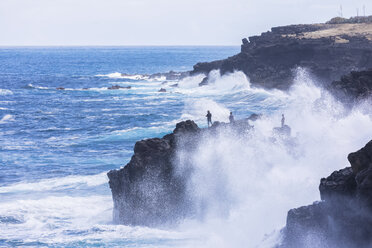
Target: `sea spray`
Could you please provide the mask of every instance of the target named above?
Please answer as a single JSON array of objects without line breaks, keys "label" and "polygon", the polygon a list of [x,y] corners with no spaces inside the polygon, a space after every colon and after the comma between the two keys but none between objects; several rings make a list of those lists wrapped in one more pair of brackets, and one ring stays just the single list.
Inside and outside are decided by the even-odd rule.
[{"label": "sea spray", "polygon": [[[182,228],[186,230],[193,229],[206,239],[204,247],[272,247],[279,240],[278,231],[285,225],[286,215],[289,209],[319,200],[318,186],[320,178],[328,175],[333,171],[348,166],[346,157],[349,152],[357,149],[372,138],[372,130],[368,127],[372,125],[371,112],[360,106],[348,111],[325,91],[316,86],[307,72],[299,68],[294,85],[287,94],[276,94],[268,91],[267,95],[283,103],[281,107],[254,123],[254,130],[249,138],[241,134],[236,134],[228,130],[220,131],[215,135],[201,136],[197,151],[187,154],[180,148],[176,166],[181,174],[192,165],[192,172],[188,185],[189,196],[193,201],[197,220],[186,220]],[[273,137],[272,129],[276,126],[280,126],[280,116],[283,112],[286,117],[286,122],[292,129],[291,146],[284,140]],[[186,104],[186,107],[194,108],[194,104]],[[186,108],[185,112],[195,112]]]}]

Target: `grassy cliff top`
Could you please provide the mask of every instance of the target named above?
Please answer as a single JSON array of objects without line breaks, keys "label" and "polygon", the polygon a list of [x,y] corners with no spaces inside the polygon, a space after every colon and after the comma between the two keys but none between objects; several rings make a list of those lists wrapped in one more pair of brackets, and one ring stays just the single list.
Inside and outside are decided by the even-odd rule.
[{"label": "grassy cliff top", "polygon": [[356,24],[346,23],[344,24],[339,24],[325,25],[324,29],[312,32],[308,32],[302,33],[303,38],[315,39],[327,37],[335,37],[337,42],[341,43],[344,42],[348,42],[348,41],[345,37],[345,36],[349,36],[351,37],[355,36],[366,37],[367,39],[372,41],[372,23],[358,23]]}]

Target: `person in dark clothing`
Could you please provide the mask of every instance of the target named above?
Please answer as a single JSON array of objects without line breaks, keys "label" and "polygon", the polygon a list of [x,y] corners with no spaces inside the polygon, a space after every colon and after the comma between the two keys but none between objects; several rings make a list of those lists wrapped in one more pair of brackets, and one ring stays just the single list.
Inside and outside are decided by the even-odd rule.
[{"label": "person in dark clothing", "polygon": [[234,117],[231,111],[230,114],[229,119],[230,123],[233,123],[234,121]]},{"label": "person in dark clothing", "polygon": [[285,123],[285,119],[284,114],[282,114],[281,125],[281,127],[284,127]]},{"label": "person in dark clothing", "polygon": [[208,109],[207,113],[206,117],[207,117],[208,126],[209,128],[211,124],[212,126],[212,118],[211,120],[212,116],[212,115]]}]

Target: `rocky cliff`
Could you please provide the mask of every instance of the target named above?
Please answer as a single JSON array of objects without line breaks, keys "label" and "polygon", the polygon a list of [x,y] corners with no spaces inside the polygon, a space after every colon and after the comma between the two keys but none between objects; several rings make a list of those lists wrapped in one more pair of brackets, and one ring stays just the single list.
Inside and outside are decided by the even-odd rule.
[{"label": "rocky cliff", "polygon": [[[337,80],[343,75],[347,74],[354,70],[364,70],[372,68],[372,24],[369,20],[372,18],[362,18],[360,19],[342,19],[342,21],[334,19],[328,23],[324,24],[294,25],[272,28],[271,31],[263,33],[259,36],[253,36],[243,40],[240,53],[236,55],[223,60],[201,63],[196,64],[191,74],[203,73],[208,74],[211,70],[219,69],[222,74],[236,70],[243,71],[250,79],[253,85],[269,88],[288,89],[292,83],[294,75],[295,69],[299,67],[307,68],[319,81],[328,86],[332,81]],[[208,78],[204,78],[202,84],[208,83]]]},{"label": "rocky cliff", "polygon": [[191,121],[178,123],[173,132],[161,138],[155,138],[139,141],[135,144],[134,153],[130,161],[125,167],[118,170],[113,170],[108,173],[110,187],[112,191],[114,206],[114,222],[123,224],[134,225],[159,226],[165,223],[171,223],[188,214],[187,209],[187,200],[185,197],[185,183],[184,178],[176,173],[173,163],[177,147],[181,146],[191,150],[195,140],[200,131],[197,125]]},{"label": "rocky cliff", "polygon": [[[184,166],[181,170],[177,168],[177,150],[181,150],[186,154],[193,151],[204,137],[210,135],[215,135],[215,132],[225,128],[241,133],[251,128],[247,119],[235,121],[233,124],[214,122],[211,128],[205,129],[200,129],[194,122],[189,120],[178,123],[172,133],[160,138],[155,138],[138,141],[135,145],[134,150],[134,154],[128,164],[124,167],[118,170],[112,170],[108,173],[109,183],[112,193],[114,205],[114,222],[122,224],[131,225],[160,226],[176,224],[181,219],[195,214],[198,210],[194,208],[190,198],[187,194],[187,183],[190,176],[192,165],[190,167]],[[260,117],[254,114],[249,119],[253,121]]]},{"label": "rocky cliff", "polygon": [[286,226],[283,231],[284,237],[283,243],[279,247],[283,248],[306,247],[347,248],[363,248],[372,247],[372,140],[365,147],[356,152],[349,154],[348,157],[351,166],[341,170],[333,172],[329,177],[321,179],[319,188],[322,201],[314,203],[312,205],[290,210],[288,213]]}]

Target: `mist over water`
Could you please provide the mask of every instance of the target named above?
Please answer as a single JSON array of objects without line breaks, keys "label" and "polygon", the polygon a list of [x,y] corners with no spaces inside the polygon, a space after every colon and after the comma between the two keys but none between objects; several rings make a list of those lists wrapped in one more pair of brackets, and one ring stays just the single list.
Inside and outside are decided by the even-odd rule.
[{"label": "mist over water", "polygon": [[[298,68],[295,83],[289,91],[267,90],[252,87],[247,77],[241,71],[221,76],[218,71],[211,72],[209,85],[201,87],[197,86],[205,75],[198,75],[178,81],[165,81],[161,79],[150,79],[143,74],[128,76],[117,72],[136,74],[135,68],[125,70],[116,65],[99,72],[95,66],[78,76],[53,74],[49,79],[38,74],[30,81],[27,75],[20,79],[14,71],[1,76],[0,89],[0,246],[28,245],[32,247],[95,246],[120,247],[271,247],[280,241],[280,229],[285,225],[287,210],[320,200],[318,188],[320,178],[328,176],[331,172],[348,166],[347,154],[360,148],[372,138],[372,113],[367,102],[347,110],[316,84],[305,70]],[[181,149],[177,153],[177,172],[182,173],[191,165],[192,171],[187,190],[195,212],[194,218],[185,219],[176,227],[161,229],[112,225],[112,198],[107,182],[106,171],[126,165],[133,153],[134,142],[143,138],[160,137],[173,130],[176,123],[182,120],[192,119],[201,127],[207,127],[206,110],[211,110],[213,121],[228,122],[228,113],[232,110],[236,119],[243,119],[254,113],[263,114],[261,119],[249,123],[255,127],[251,133],[238,134],[226,128],[214,136],[201,136],[196,151],[189,153]],[[286,123],[293,130],[290,140],[274,136],[272,128],[280,126],[281,114],[285,114]],[[107,90],[112,85],[131,86],[131,89]],[[9,78],[17,82],[17,86],[10,86]],[[158,93],[159,88],[165,88],[168,92]],[[66,87],[63,92],[55,89],[60,86]],[[155,65],[153,73],[160,71]],[[178,82],[178,89],[171,86]],[[191,51],[194,55],[200,51]]]},{"label": "mist over water", "polygon": [[[190,196],[199,210],[201,218],[191,224],[186,221],[185,228],[194,228],[207,237],[205,245],[209,247],[271,247],[280,240],[279,230],[285,225],[287,211],[292,208],[308,205],[320,199],[318,189],[320,178],[328,176],[333,171],[349,166],[346,158],[349,153],[362,147],[372,136],[372,130],[368,127],[372,126],[371,111],[359,105],[351,110],[346,109],[326,92],[316,86],[307,72],[299,68],[295,84],[287,94],[280,92],[266,92],[271,101],[280,103],[277,110],[254,122],[254,131],[248,135],[234,133],[230,130],[223,130],[217,135],[203,137],[196,152],[189,154],[179,151],[181,163],[177,165],[182,172],[184,164],[188,166],[192,163],[194,171],[189,183]],[[292,139],[288,140],[275,137],[271,130],[276,126],[280,126],[281,113],[285,114],[286,122],[292,129]],[[228,112],[221,106],[210,104],[211,112]],[[185,110],[193,112],[193,104],[191,109]]]}]

